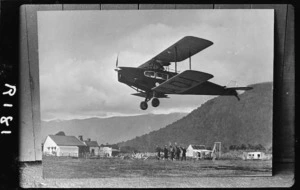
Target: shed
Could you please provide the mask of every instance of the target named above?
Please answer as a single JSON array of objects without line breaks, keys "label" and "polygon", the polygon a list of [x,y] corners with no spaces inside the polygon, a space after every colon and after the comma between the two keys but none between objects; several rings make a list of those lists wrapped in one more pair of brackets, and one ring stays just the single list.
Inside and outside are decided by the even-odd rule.
[{"label": "shed", "polygon": [[115,144],[113,145],[106,144],[106,145],[101,144],[100,147],[99,154],[103,154],[102,155],[110,157],[118,155],[120,151],[119,147],[116,145]]},{"label": "shed", "polygon": [[47,155],[62,156],[66,156],[79,157],[82,152],[84,152],[86,145],[74,136],[64,136],[52,135],[48,135],[46,139],[43,146],[43,154]]},{"label": "shed", "polygon": [[186,152],[186,156],[189,157],[196,157],[198,156],[198,152],[200,153],[204,153],[205,155],[211,152],[211,151],[206,149],[205,145],[189,145]]},{"label": "shed", "polygon": [[98,156],[99,154],[99,149],[100,149],[98,144],[97,141],[91,141],[91,139],[87,139],[89,140],[84,141],[85,145],[88,147],[90,155],[93,156]]},{"label": "shed", "polygon": [[247,152],[246,159],[249,160],[253,160],[258,159],[256,160],[264,159],[265,155],[265,153],[263,152]]}]

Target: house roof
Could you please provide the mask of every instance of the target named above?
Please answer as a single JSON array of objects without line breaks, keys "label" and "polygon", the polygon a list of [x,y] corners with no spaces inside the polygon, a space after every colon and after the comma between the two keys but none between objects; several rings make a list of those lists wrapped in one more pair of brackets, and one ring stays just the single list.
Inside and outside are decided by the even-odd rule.
[{"label": "house roof", "polygon": [[62,146],[86,146],[86,145],[74,136],[61,136],[53,135],[49,135],[49,136],[57,145]]},{"label": "house roof", "polygon": [[98,141],[84,141],[87,146],[92,147],[99,147],[98,143],[96,142]]},{"label": "house roof", "polygon": [[204,145],[191,145],[193,149],[200,150],[206,149]]}]

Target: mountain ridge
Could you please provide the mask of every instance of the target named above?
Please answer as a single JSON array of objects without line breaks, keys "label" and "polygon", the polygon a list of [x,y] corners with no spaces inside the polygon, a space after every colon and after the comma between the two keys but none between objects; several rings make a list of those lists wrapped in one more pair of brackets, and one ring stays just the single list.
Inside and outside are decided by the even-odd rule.
[{"label": "mountain ridge", "polygon": [[253,144],[260,144],[267,148],[272,147],[272,132],[273,86],[272,81],[250,85],[253,89],[240,95],[241,100],[237,101],[235,97],[227,96],[220,96],[209,100],[196,109],[179,120],[162,128],[140,136],[128,141],[119,143],[120,146],[129,146],[141,151],[153,151],[156,145],[163,146],[176,142],[187,147],[190,144],[203,144],[212,148],[214,142],[222,141],[222,145],[228,148],[230,145]]},{"label": "mountain ridge", "polygon": [[64,132],[68,135],[76,136],[83,135],[83,139],[90,138],[93,140],[97,140],[98,144],[107,143],[115,143],[131,139],[135,137],[166,126],[187,114],[185,113],[180,113],[176,113],[166,114],[146,114],[134,116],[115,116],[107,118],[99,118],[95,117],[82,119],[75,119],[59,121],[55,120],[49,121],[41,121],[42,131],[41,131],[43,141],[46,137],[46,136],[51,134],[55,134],[60,131]]}]

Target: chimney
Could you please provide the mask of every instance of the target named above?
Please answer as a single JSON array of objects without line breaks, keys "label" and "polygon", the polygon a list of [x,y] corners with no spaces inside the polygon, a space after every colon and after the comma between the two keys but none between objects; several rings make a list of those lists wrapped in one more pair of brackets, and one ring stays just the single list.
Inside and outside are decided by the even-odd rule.
[{"label": "chimney", "polygon": [[77,137],[80,139],[78,140],[83,141],[83,136],[81,135]]},{"label": "chimney", "polygon": [[87,141],[91,141],[90,137],[89,139],[88,137]]}]

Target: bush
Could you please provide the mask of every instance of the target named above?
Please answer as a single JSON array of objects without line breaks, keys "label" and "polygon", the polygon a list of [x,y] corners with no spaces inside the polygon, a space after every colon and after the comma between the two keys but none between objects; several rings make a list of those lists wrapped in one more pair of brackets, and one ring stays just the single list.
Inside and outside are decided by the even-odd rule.
[{"label": "bush", "polygon": [[229,146],[229,150],[233,151],[236,150],[236,151],[241,150],[257,151],[266,151],[266,148],[260,144],[255,145],[249,144],[247,146],[244,144],[240,145],[233,145]]},{"label": "bush", "polygon": [[216,159],[220,160],[242,160],[243,152],[244,151],[229,151],[229,152],[221,154],[221,157]]}]

